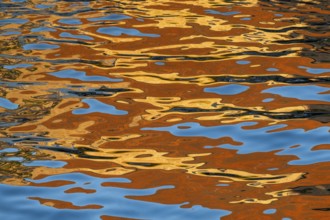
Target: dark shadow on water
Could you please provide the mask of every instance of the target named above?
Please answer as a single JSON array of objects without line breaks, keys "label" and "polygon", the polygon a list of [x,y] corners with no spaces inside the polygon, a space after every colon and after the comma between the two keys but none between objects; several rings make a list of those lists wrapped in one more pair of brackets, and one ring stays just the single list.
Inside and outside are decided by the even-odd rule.
[{"label": "dark shadow on water", "polygon": [[324,185],[308,186],[304,186],[296,187],[292,189],[293,192],[298,193],[301,195],[321,196],[329,196],[330,194],[330,184],[322,184]]},{"label": "dark shadow on water", "polygon": [[[312,58],[316,63],[326,63],[330,61],[330,40],[328,35],[330,28],[330,16],[326,12],[329,6],[329,0],[316,0],[312,1],[296,0],[287,1],[285,0],[260,0],[259,4],[267,9],[276,11],[278,13],[296,13],[295,17],[299,20],[300,23],[307,24],[302,27],[293,27],[281,29],[276,31],[284,33],[288,31],[293,31],[290,34],[291,39],[283,41],[276,41],[277,43],[286,44],[291,44],[302,43],[307,44],[312,46],[312,48],[306,48],[306,47],[299,52],[301,56]],[[263,31],[268,32],[272,32],[275,30],[270,30],[262,29]],[[291,21],[292,25],[298,22],[293,20]],[[304,30],[304,34],[300,33]],[[323,10],[323,12],[319,10]]]},{"label": "dark shadow on water", "polygon": [[[238,117],[251,115],[258,116],[265,116],[269,118],[279,120],[298,119],[307,118],[319,121],[323,123],[326,123],[330,121],[330,109],[329,105],[324,105],[320,104],[318,105],[307,105],[308,109],[304,111],[277,112],[252,110],[245,108],[234,107],[230,107],[224,106],[217,109],[207,109],[188,107],[174,107],[166,111],[167,112],[190,113],[207,113],[205,112],[213,113],[211,112],[218,113],[226,113],[225,117]],[[230,111],[238,111],[243,113],[230,113]]]}]

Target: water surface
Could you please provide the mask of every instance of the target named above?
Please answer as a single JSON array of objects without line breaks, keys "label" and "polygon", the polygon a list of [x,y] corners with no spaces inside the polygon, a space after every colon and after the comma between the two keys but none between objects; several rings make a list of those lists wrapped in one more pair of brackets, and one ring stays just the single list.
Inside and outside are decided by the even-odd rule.
[{"label": "water surface", "polygon": [[322,0],[305,1],[248,0],[232,1],[220,0],[96,1],[42,1],[2,0],[0,4],[0,130],[0,219],[78,219],[179,219],[328,219],[330,180],[328,173],[330,157],[330,97],[329,10],[328,1]]}]

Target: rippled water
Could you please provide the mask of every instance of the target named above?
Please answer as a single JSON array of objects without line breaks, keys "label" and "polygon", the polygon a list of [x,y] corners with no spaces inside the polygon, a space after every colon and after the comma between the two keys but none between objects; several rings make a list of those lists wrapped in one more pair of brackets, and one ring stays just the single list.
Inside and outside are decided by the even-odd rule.
[{"label": "rippled water", "polygon": [[328,219],[330,207],[330,180],[328,176],[330,156],[330,91],[329,87],[330,75],[330,8],[327,0],[296,0],[292,1],[270,0],[181,0],[98,1],[70,0],[59,1],[17,0],[0,0],[0,197],[0,219],[104,219],[297,219]]}]

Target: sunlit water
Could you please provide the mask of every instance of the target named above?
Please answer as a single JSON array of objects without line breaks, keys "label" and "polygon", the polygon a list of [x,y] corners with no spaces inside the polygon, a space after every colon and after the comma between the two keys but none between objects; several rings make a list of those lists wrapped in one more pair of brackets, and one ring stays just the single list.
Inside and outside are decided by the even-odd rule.
[{"label": "sunlit water", "polygon": [[66,219],[183,219],[328,219],[330,207],[330,180],[328,176],[330,156],[330,90],[329,37],[330,8],[327,0],[297,0],[293,1],[261,0],[208,0],[74,1],[0,0],[0,197],[0,219]]}]

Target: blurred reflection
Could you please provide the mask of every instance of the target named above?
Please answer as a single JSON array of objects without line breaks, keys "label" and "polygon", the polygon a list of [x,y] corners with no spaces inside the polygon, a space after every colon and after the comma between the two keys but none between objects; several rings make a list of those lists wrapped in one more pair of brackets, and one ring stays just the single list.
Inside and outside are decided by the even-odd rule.
[{"label": "blurred reflection", "polygon": [[[260,0],[260,4],[267,9],[269,9],[281,15],[277,20],[282,21],[286,21],[293,24],[298,22],[303,25],[298,28],[291,27],[284,29],[273,29],[263,30],[267,32],[273,32],[282,33],[289,32],[290,39],[279,41],[277,43],[286,44],[297,44],[302,43],[311,45],[311,47],[303,47],[300,53],[301,56],[306,56],[311,58],[317,62],[324,63],[329,62],[329,44],[328,35],[329,29],[328,25],[329,21],[328,10],[328,2],[325,0],[297,0],[286,2],[275,0]],[[290,18],[282,18],[283,14],[291,13],[294,12],[294,16]]]},{"label": "blurred reflection", "polygon": [[4,201],[0,213],[0,219],[44,218],[51,219],[65,218],[98,219],[130,218],[135,219],[218,219],[229,215],[231,219],[253,218],[302,219],[326,219],[326,204],[329,200],[327,171],[329,160],[329,83],[330,78],[329,53],[329,13],[328,0],[296,0],[292,1],[270,0],[224,0],[94,1],[77,0],[47,1],[2,0],[0,4],[0,130],[1,195]]}]

